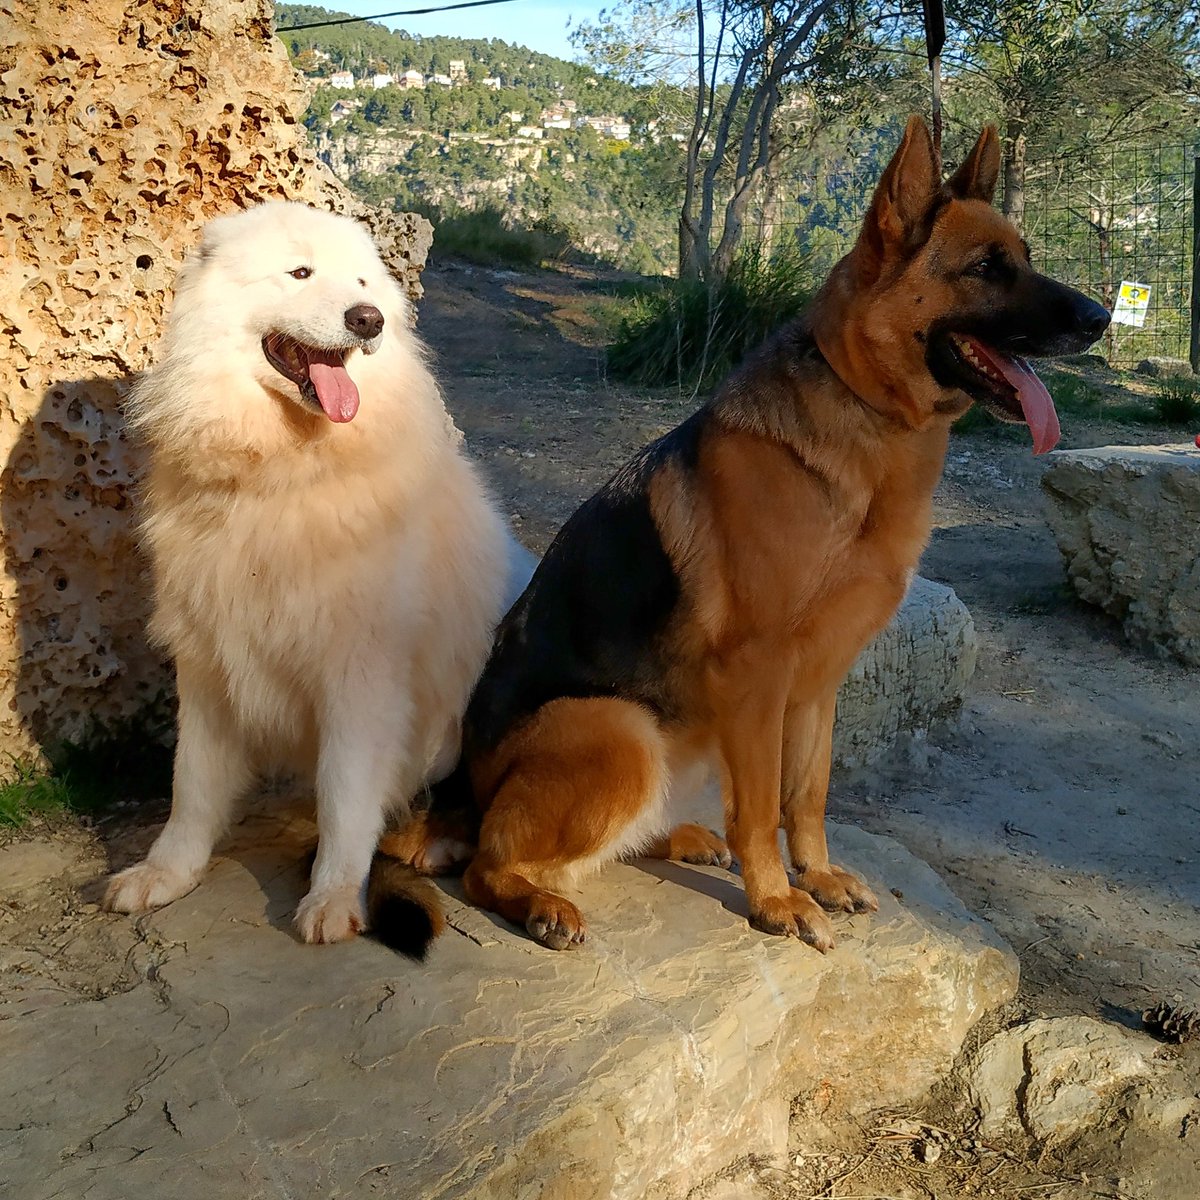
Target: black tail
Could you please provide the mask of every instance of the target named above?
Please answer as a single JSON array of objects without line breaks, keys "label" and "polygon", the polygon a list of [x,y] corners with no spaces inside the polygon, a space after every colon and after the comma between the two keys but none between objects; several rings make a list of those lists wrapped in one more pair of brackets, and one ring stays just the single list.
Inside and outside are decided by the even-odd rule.
[{"label": "black tail", "polygon": [[411,867],[385,855],[376,854],[371,866],[367,889],[367,918],[370,933],[390,948],[419,961],[424,959],[430,944],[445,928],[445,920],[436,888]]}]

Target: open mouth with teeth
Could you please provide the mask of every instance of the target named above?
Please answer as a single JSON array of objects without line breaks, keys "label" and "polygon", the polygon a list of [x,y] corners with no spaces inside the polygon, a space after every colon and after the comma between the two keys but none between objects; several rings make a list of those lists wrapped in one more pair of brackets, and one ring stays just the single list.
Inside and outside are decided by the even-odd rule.
[{"label": "open mouth with teeth", "polygon": [[343,423],[351,421],[359,409],[359,393],[345,366],[347,349],[330,349],[306,345],[282,333],[272,332],[262,339],[263,354],[276,371],[297,386],[301,396],[310,406],[321,409],[332,422]]},{"label": "open mouth with teeth", "polygon": [[1032,433],[1035,454],[1042,454],[1054,448],[1060,437],[1059,421],[1049,392],[1024,358],[1008,354],[969,335],[949,331],[937,340],[938,369],[933,372],[940,382],[960,388],[1000,420],[1026,424]]}]

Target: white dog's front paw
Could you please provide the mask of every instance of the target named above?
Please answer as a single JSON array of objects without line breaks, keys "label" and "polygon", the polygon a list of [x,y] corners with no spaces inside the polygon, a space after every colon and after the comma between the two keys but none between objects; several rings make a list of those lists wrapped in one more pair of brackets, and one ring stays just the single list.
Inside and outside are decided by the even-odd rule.
[{"label": "white dog's front paw", "polygon": [[298,907],[295,917],[295,924],[304,941],[311,944],[339,942],[353,937],[366,928],[366,918],[362,907],[359,887],[347,887],[318,892],[314,891],[305,896]]},{"label": "white dog's front paw", "polygon": [[158,908],[170,903],[189,892],[196,886],[202,872],[179,873],[142,861],[116,874],[110,879],[102,903],[103,908],[108,911],[126,913],[140,912]]}]

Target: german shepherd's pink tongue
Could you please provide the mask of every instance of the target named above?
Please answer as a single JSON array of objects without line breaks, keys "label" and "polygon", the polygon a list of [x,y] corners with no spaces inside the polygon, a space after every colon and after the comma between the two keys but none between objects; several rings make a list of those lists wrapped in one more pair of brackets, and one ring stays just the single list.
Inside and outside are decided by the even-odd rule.
[{"label": "german shepherd's pink tongue", "polygon": [[341,353],[334,351],[325,352],[310,348],[308,352],[308,374],[322,408],[330,420],[340,424],[351,421],[358,411],[360,400],[358,389],[346,370]]},{"label": "german shepherd's pink tongue", "polygon": [[1045,386],[1024,358],[1007,355],[975,339],[971,339],[972,347],[977,356],[982,358],[1010,384],[1017,394],[1026,422],[1032,433],[1035,455],[1043,454],[1053,449],[1060,439],[1060,425],[1052,398]]}]

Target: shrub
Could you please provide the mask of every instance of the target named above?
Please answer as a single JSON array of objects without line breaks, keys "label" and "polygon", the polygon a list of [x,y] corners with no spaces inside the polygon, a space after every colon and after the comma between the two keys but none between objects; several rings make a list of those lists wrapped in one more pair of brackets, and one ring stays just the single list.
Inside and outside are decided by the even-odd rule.
[{"label": "shrub", "polygon": [[1166,425],[1190,425],[1200,422],[1200,380],[1183,377],[1164,378],[1159,382],[1153,402],[1158,418]]},{"label": "shrub", "polygon": [[539,266],[544,261],[561,259],[571,247],[572,239],[568,230],[554,219],[540,219],[527,226],[509,220],[502,208],[493,203],[472,209],[445,209],[427,208],[424,213],[434,225],[434,253],[444,252],[483,265]]},{"label": "shrub", "polygon": [[608,353],[608,368],[615,377],[646,385],[706,385],[716,381],[771,332],[800,312],[813,292],[809,256],[791,242],[768,256],[759,245],[749,247],[741,253],[725,279],[713,286],[693,281],[681,281],[632,299]]},{"label": "shrub", "polygon": [[1104,399],[1104,391],[1083,378],[1074,375],[1049,371],[1038,371],[1053,398],[1057,409],[1061,412],[1085,415],[1095,415],[1100,412]]}]

